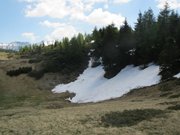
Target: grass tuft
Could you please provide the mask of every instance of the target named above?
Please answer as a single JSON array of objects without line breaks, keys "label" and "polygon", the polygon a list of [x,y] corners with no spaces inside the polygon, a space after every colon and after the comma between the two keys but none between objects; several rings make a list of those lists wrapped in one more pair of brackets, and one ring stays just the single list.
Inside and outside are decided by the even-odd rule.
[{"label": "grass tuft", "polygon": [[172,92],[168,92],[160,94],[160,97],[166,97],[172,94]]},{"label": "grass tuft", "polygon": [[138,109],[134,110],[126,110],[122,112],[111,112],[101,117],[101,121],[104,126],[107,127],[107,126],[120,127],[131,126],[135,125],[144,120],[149,120],[155,117],[160,116],[164,116],[165,112],[165,111],[153,109],[147,109],[141,110]]},{"label": "grass tuft", "polygon": [[173,110],[180,110],[180,105],[174,105],[176,106],[171,106],[166,109]]},{"label": "grass tuft", "polygon": [[170,85],[171,84],[166,83],[162,85],[160,85],[159,89],[161,92],[165,92],[172,91],[172,89]]},{"label": "grass tuft", "polygon": [[180,96],[180,94],[175,94],[177,95],[173,95],[168,98],[179,98]]}]

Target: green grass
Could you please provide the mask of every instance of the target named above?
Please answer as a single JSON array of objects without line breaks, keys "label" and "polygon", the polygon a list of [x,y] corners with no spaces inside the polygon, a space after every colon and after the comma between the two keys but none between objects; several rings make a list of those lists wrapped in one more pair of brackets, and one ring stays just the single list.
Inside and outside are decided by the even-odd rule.
[{"label": "green grass", "polygon": [[101,121],[104,126],[108,126],[119,127],[131,126],[135,125],[144,120],[149,120],[158,116],[164,116],[165,112],[165,111],[153,109],[145,109],[141,110],[137,109],[135,110],[126,110],[122,112],[114,112],[108,113],[101,117]]}]

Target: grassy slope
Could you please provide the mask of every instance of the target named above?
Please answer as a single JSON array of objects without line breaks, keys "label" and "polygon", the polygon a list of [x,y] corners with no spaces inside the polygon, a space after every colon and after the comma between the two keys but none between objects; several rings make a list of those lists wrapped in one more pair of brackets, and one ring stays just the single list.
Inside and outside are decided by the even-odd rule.
[{"label": "grassy slope", "polygon": [[72,104],[64,100],[70,95],[68,93],[60,94],[53,94],[48,90],[58,83],[63,82],[64,78],[53,74],[48,74],[41,79],[37,81],[24,75],[12,78],[6,76],[5,72],[9,69],[15,68],[23,64],[23,66],[28,65],[27,60],[8,60],[4,61],[0,61],[0,134],[13,134],[23,135],[30,134],[52,134],[73,135],[77,134],[90,135],[94,134],[101,135],[107,134],[116,135],[132,135],[159,134],[176,135],[180,134],[180,110],[168,110],[166,116],[160,117],[156,117],[150,120],[145,120],[135,125],[128,127],[104,127],[101,122],[101,118],[104,114],[117,111],[121,112],[125,110],[144,109],[150,108],[157,109],[166,110],[167,107],[180,104],[180,80],[176,80],[163,83],[159,85],[141,89],[134,90],[123,97],[117,99],[94,104],[92,103],[78,105],[76,104]]}]

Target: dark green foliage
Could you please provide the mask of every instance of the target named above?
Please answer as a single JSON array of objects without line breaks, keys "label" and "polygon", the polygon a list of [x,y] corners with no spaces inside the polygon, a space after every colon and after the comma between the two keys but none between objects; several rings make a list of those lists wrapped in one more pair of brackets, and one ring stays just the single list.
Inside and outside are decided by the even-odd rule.
[{"label": "dark green foliage", "polygon": [[164,77],[161,79],[168,79],[168,78],[173,76],[175,74],[179,72],[180,66],[180,60],[179,62],[180,56],[180,51],[177,45],[176,44],[176,40],[173,38],[168,38],[164,47],[160,54],[159,58],[159,62],[161,67],[161,71],[160,74]]},{"label": "dark green foliage", "polygon": [[156,117],[160,116],[164,116],[165,112],[161,110],[151,109],[147,109],[141,110],[138,109],[134,110],[126,110],[122,112],[114,112],[108,113],[101,117],[101,121],[104,126],[108,126],[119,127],[131,126],[135,125],[144,120],[149,120]]},{"label": "dark green foliage", "polygon": [[160,65],[161,71],[160,75],[162,75],[162,79],[167,79],[171,77],[180,71],[180,42],[179,38],[180,34],[180,18],[178,14],[173,11],[169,10],[168,4],[164,8],[160,13],[157,19],[155,17],[152,10],[145,11],[144,14],[140,13],[135,26],[134,32],[128,24],[126,19],[124,25],[118,30],[113,24],[106,27],[98,30],[95,28],[92,35],[92,39],[94,40],[93,47],[93,52],[90,52],[94,59],[95,66],[99,64],[98,62],[101,57],[102,61],[105,71],[106,71],[104,76],[107,78],[110,78],[114,76],[124,67],[129,64],[140,65],[144,65],[143,67],[152,62],[156,63]]},{"label": "dark green foliage", "polygon": [[23,48],[20,49],[19,53],[21,56],[31,58],[28,63],[41,63],[38,65],[41,65],[40,70],[37,71],[35,70],[30,73],[29,72],[29,76],[39,79],[46,73],[51,72],[61,72],[65,74],[68,74],[74,72],[74,71],[83,69],[87,66],[88,58],[87,53],[88,55],[89,49],[89,43],[88,43],[91,37],[87,35],[87,37],[81,34],[79,34],[70,39],[68,38],[63,38],[62,41],[55,41],[55,43],[46,47],[44,44],[38,45],[27,46]]},{"label": "dark green foliage", "polygon": [[108,26],[107,27],[104,31],[104,35],[102,45],[103,43],[103,50],[102,55],[103,65],[106,72],[104,76],[108,78],[110,78],[114,76],[113,72],[116,72],[115,66],[113,65],[117,64],[118,57],[119,53],[117,47],[116,48],[117,44],[117,39],[118,31],[116,27],[113,24]]},{"label": "dark green foliage", "polygon": [[[169,79],[171,78],[180,71],[180,18],[179,14],[170,9],[167,3],[164,8],[160,12],[156,19],[151,8],[143,13],[139,13],[139,14],[134,30],[129,26],[126,19],[124,23],[119,29],[113,24],[107,26],[99,29],[95,28],[92,33],[93,34],[85,35],[80,34],[70,39],[66,38],[62,39],[62,41],[56,41],[51,45],[47,46],[43,45],[45,44],[28,46],[21,48],[19,54],[25,57],[29,57],[33,58],[28,62],[32,63],[41,61],[43,68],[43,72],[59,72],[70,73],[79,68],[84,67],[87,63],[88,58],[87,53],[93,60],[92,68],[101,64],[104,66],[105,74],[104,76],[107,78],[112,78],[126,66],[133,63],[136,67],[140,65],[143,68],[147,67],[148,64],[152,62],[159,65],[161,70],[160,74],[163,80]],[[37,60],[33,59],[36,58]]]},{"label": "dark green foliage", "polygon": [[73,37],[70,41],[68,38],[65,38],[61,41],[63,42],[56,42],[57,46],[56,44],[57,47],[44,54],[44,61],[43,65],[45,73],[46,72],[59,72],[65,70],[67,71],[67,74],[74,71],[74,70],[79,68],[86,63],[87,63],[87,60],[88,46],[85,45],[85,40],[83,35],[81,34],[80,33],[77,37]]},{"label": "dark green foliage", "polygon": [[93,50],[91,53],[92,56],[95,64],[92,65],[98,65],[101,57],[102,59],[102,63],[106,72],[104,76],[107,78],[110,78],[114,76],[124,67],[128,64],[132,63],[132,54],[128,51],[134,48],[135,48],[134,43],[133,31],[126,21],[125,21],[123,26],[122,26],[119,31],[114,25],[114,24],[109,25],[106,27],[98,30],[95,28],[92,35],[94,42],[92,45]]},{"label": "dark green foliage", "polygon": [[139,14],[138,22],[136,23],[135,30],[136,49],[135,54],[136,59],[135,60],[135,64],[138,65],[144,65],[150,63],[148,62],[156,61],[155,58],[157,58],[157,54],[155,46],[156,40],[156,21],[152,10],[150,9],[147,11],[143,13],[145,14]]},{"label": "dark green foliage", "polygon": [[35,59],[31,59],[27,62],[32,63],[38,63],[42,60],[41,59],[33,58]]},{"label": "dark green foliage", "polygon": [[6,74],[9,76],[14,77],[12,76],[17,76],[21,74],[25,74],[31,72],[32,71],[32,67],[21,67],[15,70],[6,71],[8,72]]},{"label": "dark green foliage", "polygon": [[44,72],[45,74],[44,70],[38,70],[40,71],[34,70],[32,71],[28,74],[29,76],[34,78],[38,80],[39,79],[44,76]]},{"label": "dark green foliage", "polygon": [[97,30],[97,28],[95,28],[92,34],[92,37],[94,42],[92,44],[92,48],[91,52],[92,56],[94,56],[97,60],[102,56],[103,48],[103,42],[102,44],[104,33],[104,29]]},{"label": "dark green foliage", "polygon": [[45,50],[45,46],[43,42],[42,44],[38,45],[39,44],[35,44],[26,46],[20,48],[19,53],[22,57],[31,57],[35,55],[39,55]]},{"label": "dark green foliage", "polygon": [[180,110],[180,105],[174,105],[176,106],[171,106],[166,109],[173,110]]},{"label": "dark green foliage", "polygon": [[159,46],[158,47],[159,51],[158,51],[160,55],[159,56],[159,63],[161,67],[161,74],[163,78],[161,79],[167,79],[171,77],[175,74],[179,72],[180,66],[180,50],[178,32],[179,34],[180,19],[178,14],[173,11],[170,10],[167,4],[166,3],[165,7],[160,13],[158,17],[158,23],[157,21],[158,28],[158,32],[157,41]]}]

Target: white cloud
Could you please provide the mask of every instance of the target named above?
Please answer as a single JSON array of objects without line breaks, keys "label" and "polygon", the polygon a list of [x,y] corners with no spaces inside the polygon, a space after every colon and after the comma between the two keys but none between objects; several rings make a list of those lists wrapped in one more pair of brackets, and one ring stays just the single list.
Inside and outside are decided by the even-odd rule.
[{"label": "white cloud", "polygon": [[66,1],[62,0],[63,1],[57,0],[38,0],[35,2],[33,2],[29,5],[28,6],[25,12],[26,16],[29,17],[39,17],[48,16],[54,18],[62,18],[68,15],[69,14],[68,10],[69,11],[68,7],[66,5]]},{"label": "white cloud", "polygon": [[65,23],[53,22],[51,22],[47,20],[44,21],[39,23],[41,24],[39,25],[45,26],[51,28],[55,28],[67,26],[66,25]]},{"label": "white cloud", "polygon": [[35,0],[37,1],[29,0],[23,0],[28,3],[28,5],[26,9],[25,13],[27,17],[39,17],[48,16],[54,18],[63,18],[67,16],[73,16],[73,17],[77,16],[77,18],[78,18],[84,15],[85,12],[88,11],[92,10],[94,4],[97,3],[101,2],[105,2],[108,0],[91,0],[87,1],[81,0]]},{"label": "white cloud", "polygon": [[26,16],[29,17],[40,17],[47,16],[53,18],[57,18],[61,19],[65,17],[69,17],[72,19],[74,19],[83,20],[86,14],[93,11],[95,9],[94,5],[100,3],[104,4],[106,9],[107,9],[109,4],[116,3],[114,4],[120,3],[118,4],[127,3],[132,0],[20,0],[28,3],[25,11]]},{"label": "white cloud", "polygon": [[24,2],[28,2],[29,3],[36,2],[36,0],[19,0],[17,1]]},{"label": "white cloud", "polygon": [[77,33],[78,35],[78,31],[73,27],[74,26],[68,25],[64,27],[59,27],[55,29],[54,30],[53,32],[47,35],[46,36],[45,38],[47,41],[58,40],[62,39],[64,37],[69,37],[70,38],[76,35]]},{"label": "white cloud", "polygon": [[175,9],[180,8],[180,0],[156,0],[158,3],[157,7],[161,9],[165,7],[163,6],[167,3],[166,2],[169,4],[170,8]]},{"label": "white cloud", "polygon": [[87,22],[88,22],[92,24],[99,25],[103,25],[103,26],[114,23],[115,25],[119,27],[121,25],[122,25],[125,19],[124,17],[119,14],[116,14],[108,12],[109,11],[103,11],[100,7],[99,9],[95,9],[87,18]]},{"label": "white cloud", "polygon": [[26,33],[22,33],[22,36],[27,39],[31,41],[32,42],[34,42],[37,38],[34,33],[30,32],[24,32]]},{"label": "white cloud", "polygon": [[119,4],[126,3],[130,2],[132,0],[113,0],[113,3]]},{"label": "white cloud", "polygon": [[[56,22],[51,22],[47,20],[40,22],[40,25],[53,29],[51,33],[45,36],[45,40],[49,41],[62,39],[63,37],[67,37],[71,38],[72,37],[80,32],[80,30],[77,30],[73,25],[64,23]],[[104,11],[100,8],[92,11],[92,13],[87,16],[86,16],[83,18],[85,22],[89,22],[88,23],[100,26],[105,26],[109,24],[113,23],[117,26],[119,27],[123,22],[125,18],[120,15],[118,15],[111,13],[107,11]]]},{"label": "white cloud", "polygon": [[[46,17],[59,19],[59,21],[63,23],[55,22],[49,22],[48,20],[40,22],[40,25],[44,26],[53,30],[50,34],[46,35],[46,39],[51,40],[60,39],[65,36],[69,37],[73,36],[79,32],[73,25],[74,21],[79,22],[86,24],[86,23],[91,24],[98,26],[104,26],[108,25],[112,23],[119,27],[123,22],[125,18],[121,15],[118,13],[113,13],[109,11],[108,12],[108,7],[112,4],[120,4],[128,2],[132,0],[18,0],[25,2],[27,5],[25,11],[25,15],[28,17]],[[30,37],[35,40],[35,36],[31,34],[26,34],[23,36]],[[96,9],[96,4],[100,4],[105,7]]]},{"label": "white cloud", "polygon": [[56,22],[51,22],[47,20],[43,22],[40,22],[41,25],[49,28],[53,28],[53,31],[49,34],[45,36],[45,40],[50,41],[55,40],[59,40],[63,38],[64,37],[68,37],[70,38],[79,33],[79,31],[73,26],[69,24],[62,23]]}]

